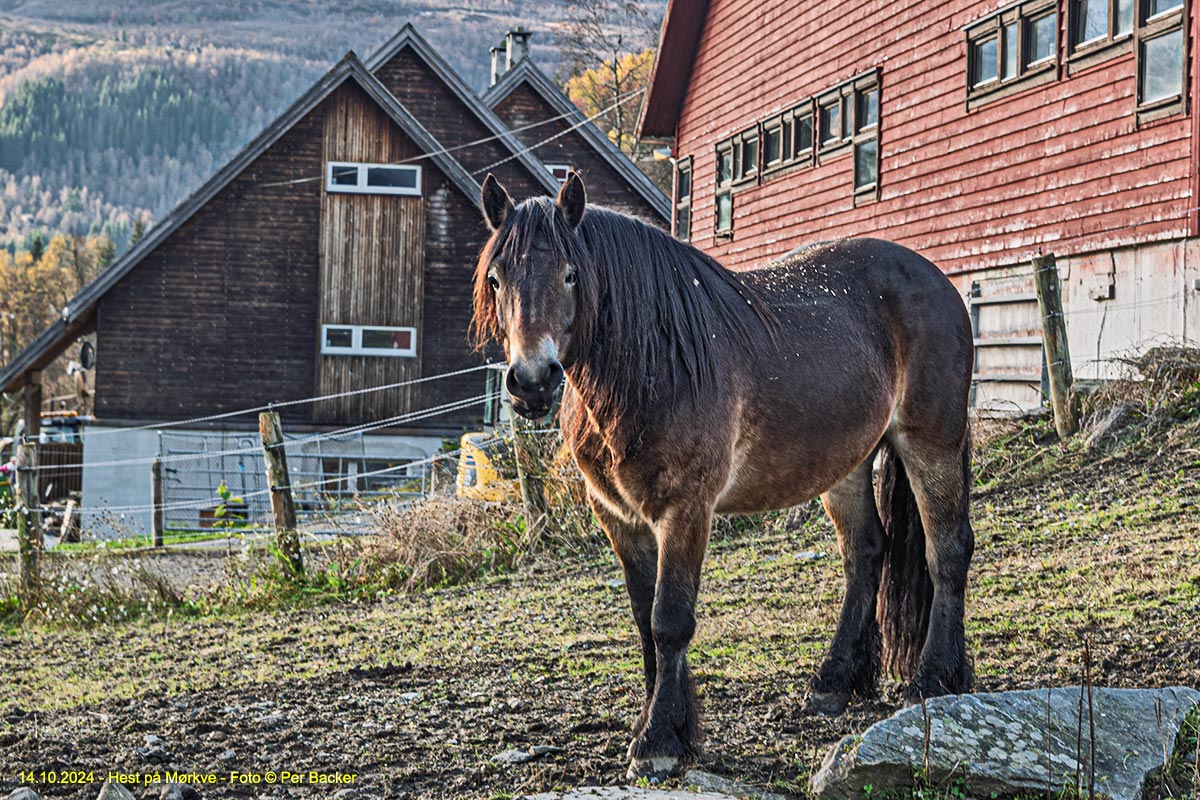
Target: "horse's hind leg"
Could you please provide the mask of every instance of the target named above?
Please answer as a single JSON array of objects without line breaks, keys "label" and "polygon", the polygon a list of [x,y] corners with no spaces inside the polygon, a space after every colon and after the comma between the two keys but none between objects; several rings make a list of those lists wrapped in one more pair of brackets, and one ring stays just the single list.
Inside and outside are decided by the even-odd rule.
[{"label": "horse's hind leg", "polygon": [[972,667],[965,651],[964,618],[968,570],[974,547],[974,536],[969,519],[969,440],[965,424],[957,430],[941,421],[925,433],[904,427],[890,438],[904,465],[919,511],[925,534],[925,557],[933,590],[928,629],[917,666],[906,690],[906,698],[914,702],[922,698],[970,691],[973,683]]},{"label": "horse's hind leg", "polygon": [[830,648],[814,679],[808,709],[813,712],[832,715],[841,713],[853,695],[864,697],[874,696],[880,671],[880,650],[879,631],[876,619],[876,604],[883,554],[883,530],[873,495],[872,480],[873,454],[821,498],[827,513],[835,525],[843,561],[844,581],[844,598],[836,631]]},{"label": "horse's hind leg", "polygon": [[636,738],[645,726],[656,681],[656,652],[652,628],[652,617],[657,575],[658,549],[654,534],[646,523],[616,514],[597,498],[590,497],[591,504],[621,563],[635,623],[640,635],[644,665],[645,695],[641,712],[634,725],[633,734]]}]

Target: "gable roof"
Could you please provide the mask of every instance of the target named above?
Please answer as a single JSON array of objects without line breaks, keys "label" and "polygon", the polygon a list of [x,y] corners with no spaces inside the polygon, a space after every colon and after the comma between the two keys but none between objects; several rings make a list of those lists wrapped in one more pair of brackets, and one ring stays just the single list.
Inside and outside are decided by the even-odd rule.
[{"label": "gable roof", "polygon": [[527,57],[510,70],[482,96],[482,101],[489,107],[494,109],[513,91],[523,83],[527,83],[561,115],[564,121],[586,140],[643,199],[667,221],[671,218],[671,202],[658,188],[609,138],[599,131],[567,97],[555,86],[548,76]]},{"label": "gable roof", "polygon": [[205,183],[152,228],[142,240],[77,294],[64,309],[60,318],[0,370],[0,392],[7,393],[19,388],[22,375],[47,365],[91,326],[96,305],[104,295],[306,115],[347,80],[354,80],[389,116],[474,204],[479,205],[481,186],[411,114],[388,91],[352,51],[347,55]]},{"label": "gable roof", "polygon": [[490,133],[512,153],[512,158],[524,166],[549,196],[556,196],[560,187],[558,182],[540,160],[525,148],[511,131],[475,93],[458,74],[417,31],[411,23],[406,23],[397,34],[387,41],[366,60],[365,66],[374,73],[390,61],[406,47],[411,49],[449,88],[456,97],[474,114]]},{"label": "gable roof", "polygon": [[637,127],[639,138],[673,138],[687,88],[709,5],[709,0],[669,0],[662,25],[656,59],[642,107]]}]

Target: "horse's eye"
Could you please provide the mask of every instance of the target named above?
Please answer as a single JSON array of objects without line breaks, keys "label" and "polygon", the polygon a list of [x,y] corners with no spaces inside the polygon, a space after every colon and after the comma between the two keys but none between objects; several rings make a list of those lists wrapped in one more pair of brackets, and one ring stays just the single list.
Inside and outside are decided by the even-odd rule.
[{"label": "horse's eye", "polygon": [[575,270],[571,270],[566,273],[564,279],[564,283],[568,286],[574,286],[577,281],[577,276]]},{"label": "horse's eye", "polygon": [[494,292],[498,292],[500,288],[500,283],[497,277],[493,275],[488,277],[488,282],[490,286]]}]

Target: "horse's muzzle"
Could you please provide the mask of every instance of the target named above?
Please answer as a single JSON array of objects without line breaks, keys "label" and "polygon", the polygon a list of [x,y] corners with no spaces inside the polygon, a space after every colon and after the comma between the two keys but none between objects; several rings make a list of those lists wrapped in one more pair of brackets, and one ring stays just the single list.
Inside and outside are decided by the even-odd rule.
[{"label": "horse's muzzle", "polygon": [[512,400],[512,407],[515,412],[528,419],[540,419],[549,413],[553,405],[555,395],[563,379],[563,368],[557,360],[551,360],[539,365],[526,362],[514,362],[506,372],[505,386]]}]

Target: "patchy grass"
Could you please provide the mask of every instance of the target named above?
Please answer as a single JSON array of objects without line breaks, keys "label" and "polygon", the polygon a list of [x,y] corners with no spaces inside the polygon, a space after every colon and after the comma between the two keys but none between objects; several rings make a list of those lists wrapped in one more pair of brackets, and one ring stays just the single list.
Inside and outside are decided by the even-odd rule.
[{"label": "patchy grass", "polygon": [[[241,585],[261,584],[260,593],[196,615],[156,615],[89,627],[30,625],[9,631],[0,650],[0,673],[12,675],[20,706],[39,712],[37,752],[0,723],[0,760],[32,769],[51,757],[77,765],[137,767],[139,736],[177,713],[179,736],[197,739],[183,766],[202,768],[226,747],[284,754],[263,759],[262,769],[289,769],[282,761],[324,751],[363,770],[385,794],[486,797],[618,779],[624,773],[628,725],[642,695],[640,657],[617,562],[591,542],[577,549],[559,545],[448,569],[434,557],[458,545],[430,546],[424,573],[397,571],[390,580],[363,577],[365,550],[329,548],[323,581],[288,591],[312,592],[301,599],[280,592],[281,581],[247,566]],[[968,602],[967,631],[982,691],[1077,683],[1081,676],[1083,640],[1090,641],[1097,686],[1200,685],[1200,485],[1197,418],[1192,412],[1200,387],[1186,382],[1165,400],[1141,402],[1142,412],[1090,441],[1105,417],[1094,399],[1082,435],[1057,443],[1045,420],[980,424],[975,440],[978,482],[972,508],[978,542]],[[715,531],[703,577],[698,629],[690,654],[705,712],[707,744],[701,767],[784,793],[799,794],[829,745],[896,709],[899,687],[887,681],[880,702],[855,704],[842,719],[811,718],[802,712],[807,682],[825,650],[841,599],[841,567],[833,531],[814,506],[789,514],[727,520]],[[279,730],[241,718],[220,744],[193,736],[197,725],[222,725],[212,709],[247,706],[263,698],[295,702],[296,729]],[[490,758],[505,749],[536,744],[564,746],[566,753],[513,767],[497,767]],[[1192,797],[1182,755],[1162,781],[1162,797]],[[953,785],[928,789],[928,798],[957,797]],[[1197,734],[1193,721],[1176,752],[1184,753]],[[421,696],[410,703],[396,700],[409,690]]]}]

